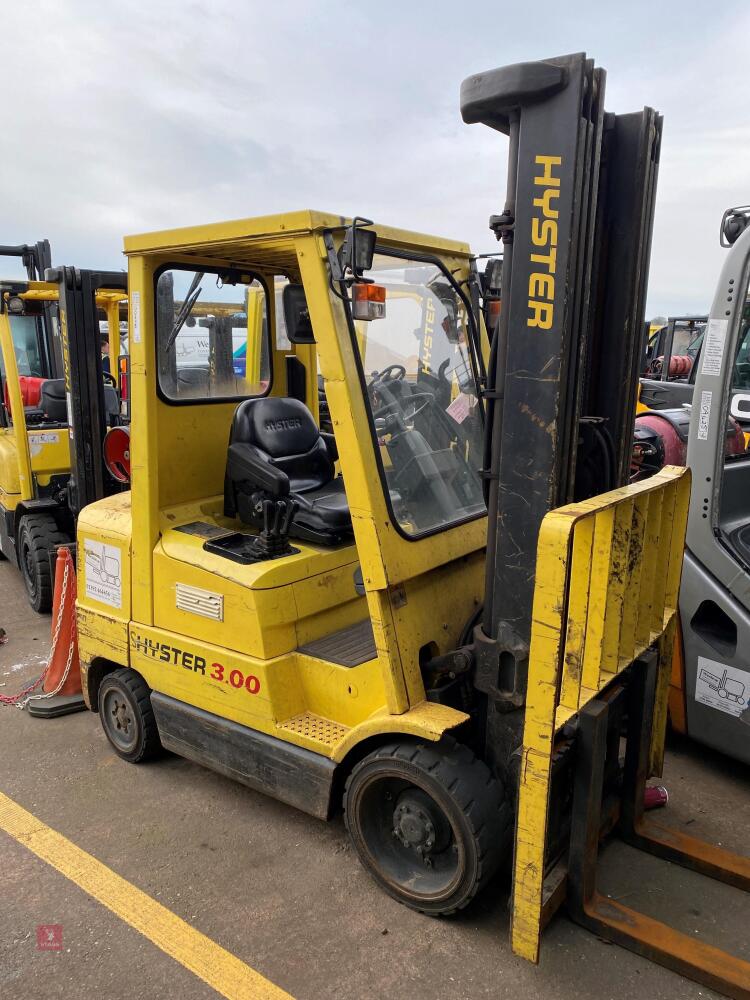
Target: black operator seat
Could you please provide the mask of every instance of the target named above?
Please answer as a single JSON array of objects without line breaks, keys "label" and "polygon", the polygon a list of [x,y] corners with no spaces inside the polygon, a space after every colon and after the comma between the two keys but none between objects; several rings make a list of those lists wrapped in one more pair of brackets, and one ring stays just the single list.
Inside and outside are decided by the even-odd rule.
[{"label": "black operator seat", "polygon": [[61,423],[67,423],[68,418],[66,397],[65,380],[61,379],[47,379],[41,385],[39,407],[42,411],[46,420],[50,422]]},{"label": "black operator seat", "polygon": [[[48,422],[66,424],[68,420],[65,379],[48,379],[41,383],[39,409],[41,413],[41,420],[34,420],[33,422]],[[114,386],[106,384],[102,387],[104,391],[104,404],[105,418],[108,424],[114,418],[120,417],[120,406],[118,392]]]},{"label": "black operator seat", "polygon": [[289,530],[291,536],[323,545],[333,545],[352,539],[351,517],[342,478],[335,476],[336,446],[332,435],[321,433],[307,407],[301,401],[291,398],[267,397],[242,401],[235,412],[230,433],[230,447],[225,480],[225,516],[240,518],[246,524],[258,524],[257,503],[269,486],[269,476],[274,480],[288,478],[288,495],[298,506]]}]

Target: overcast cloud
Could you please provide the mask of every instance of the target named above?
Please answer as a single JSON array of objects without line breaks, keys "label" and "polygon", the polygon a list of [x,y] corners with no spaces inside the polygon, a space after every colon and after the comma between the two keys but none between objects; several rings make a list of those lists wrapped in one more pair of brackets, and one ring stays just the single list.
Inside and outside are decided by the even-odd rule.
[{"label": "overcast cloud", "polygon": [[619,4],[561,2],[456,4],[445,2],[235,2],[41,0],[5,0],[0,51],[4,146],[0,174],[4,207],[0,243],[51,239],[55,264],[123,268],[122,236],[130,233],[308,207],[367,216],[387,223],[467,240],[478,253],[497,248],[487,229],[487,216],[502,207],[507,140],[481,126],[462,125],[457,97],[463,77],[496,65],[584,50],[608,71],[607,109],[626,113],[651,103],[666,116],[649,292],[649,314],[707,311],[722,259],[717,227],[726,206],[750,202],[750,109],[746,41],[750,34],[750,7],[745,3],[634,2]]}]

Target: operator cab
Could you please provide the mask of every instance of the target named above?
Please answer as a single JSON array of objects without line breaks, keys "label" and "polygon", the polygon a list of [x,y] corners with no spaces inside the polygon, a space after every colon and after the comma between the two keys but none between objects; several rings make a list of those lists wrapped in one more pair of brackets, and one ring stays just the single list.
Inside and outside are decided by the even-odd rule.
[{"label": "operator cab", "polygon": [[[333,426],[330,421],[325,381],[320,377],[316,338],[304,284],[295,273],[271,277],[237,270],[203,270],[168,265],[156,277],[159,360],[159,394],[166,403],[196,405],[206,415],[217,408],[206,404],[234,403],[223,472],[223,537],[204,541],[203,549],[245,565],[294,553],[289,538],[325,548],[353,544],[352,519]],[[378,287],[386,303],[384,315],[364,320],[345,310],[358,365],[384,494],[399,533],[414,539],[485,514],[481,476],[483,431],[475,334],[468,304],[450,274],[437,259],[410,259],[384,251],[374,252],[361,276],[366,287]],[[324,420],[332,432],[320,429]]]}]

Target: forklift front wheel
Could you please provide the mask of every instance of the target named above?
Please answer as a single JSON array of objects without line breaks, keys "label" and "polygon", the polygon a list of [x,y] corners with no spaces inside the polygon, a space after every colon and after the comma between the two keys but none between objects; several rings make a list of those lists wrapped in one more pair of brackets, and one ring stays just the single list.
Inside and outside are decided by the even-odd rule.
[{"label": "forklift front wheel", "polygon": [[106,736],[118,755],[129,762],[138,763],[149,759],[156,755],[161,747],[158,731],[150,699],[150,690],[141,677],[133,670],[121,668],[105,676],[99,688],[98,699],[100,719]]},{"label": "forklift front wheel", "polygon": [[344,797],[345,824],[363,865],[386,892],[407,906],[430,915],[448,915],[465,907],[508,857],[512,827],[512,813],[501,783],[492,777],[487,767],[466,747],[445,736],[438,744],[406,742],[388,743],[356,764],[347,782]]}]

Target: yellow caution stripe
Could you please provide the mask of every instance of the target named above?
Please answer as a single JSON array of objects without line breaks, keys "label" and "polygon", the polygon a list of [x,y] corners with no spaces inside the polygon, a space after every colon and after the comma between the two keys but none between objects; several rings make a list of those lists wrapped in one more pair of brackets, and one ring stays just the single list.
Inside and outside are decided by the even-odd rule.
[{"label": "yellow caution stripe", "polygon": [[41,821],[4,794],[0,793],[0,828],[38,857],[54,868],[166,953],[223,996],[235,1000],[292,1000],[291,996],[149,896]]}]

